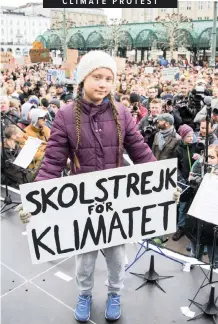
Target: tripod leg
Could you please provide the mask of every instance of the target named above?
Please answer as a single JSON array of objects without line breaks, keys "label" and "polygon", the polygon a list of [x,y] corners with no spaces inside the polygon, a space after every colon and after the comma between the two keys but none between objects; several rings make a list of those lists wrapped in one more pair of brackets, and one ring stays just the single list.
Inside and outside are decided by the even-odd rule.
[{"label": "tripod leg", "polygon": [[131,272],[129,273],[133,275],[134,275],[143,279],[144,279],[145,275],[143,274],[139,274]]},{"label": "tripod leg", "polygon": [[201,309],[201,308],[203,305],[194,301],[195,300],[190,300],[189,298],[189,302],[190,301],[200,309]]},{"label": "tripod leg", "polygon": [[201,313],[199,314],[194,317],[187,320],[187,321],[191,321],[196,319],[202,316],[203,315],[205,314],[203,313]]},{"label": "tripod leg", "polygon": [[157,282],[156,282],[155,281],[155,285],[161,290],[165,293],[167,292],[165,291],[164,290]]},{"label": "tripod leg", "polygon": [[173,278],[175,276],[159,276],[159,279],[157,280],[162,280],[170,278]]},{"label": "tripod leg", "polygon": [[143,286],[147,285],[148,281],[146,280],[144,283],[137,288],[136,287],[136,291],[143,287]]},{"label": "tripod leg", "polygon": [[211,317],[213,318],[213,322],[216,324],[217,324],[217,322],[215,316]]}]

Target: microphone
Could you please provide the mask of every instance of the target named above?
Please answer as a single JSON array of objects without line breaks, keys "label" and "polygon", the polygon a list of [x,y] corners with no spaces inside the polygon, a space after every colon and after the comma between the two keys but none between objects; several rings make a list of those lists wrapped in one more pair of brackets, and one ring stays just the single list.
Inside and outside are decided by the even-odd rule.
[{"label": "microphone", "polygon": [[210,96],[206,96],[203,101],[204,101],[204,104],[208,107],[206,108],[211,108],[212,98]]}]

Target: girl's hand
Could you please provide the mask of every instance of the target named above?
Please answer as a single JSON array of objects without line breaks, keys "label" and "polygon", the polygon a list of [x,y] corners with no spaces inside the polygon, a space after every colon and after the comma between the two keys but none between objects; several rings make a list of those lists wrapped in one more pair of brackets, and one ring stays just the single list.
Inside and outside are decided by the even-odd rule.
[{"label": "girl's hand", "polygon": [[20,219],[23,224],[26,224],[30,222],[30,219],[32,215],[29,213],[23,211],[23,207],[21,203],[20,205],[19,205],[15,208],[15,212],[16,211],[19,213]]},{"label": "girl's hand", "polygon": [[200,154],[195,153],[192,158],[195,160],[198,160],[200,158]]},{"label": "girl's hand", "polygon": [[182,189],[178,187],[177,187],[175,192],[173,194],[173,200],[178,204],[180,200],[181,192],[182,194]]}]

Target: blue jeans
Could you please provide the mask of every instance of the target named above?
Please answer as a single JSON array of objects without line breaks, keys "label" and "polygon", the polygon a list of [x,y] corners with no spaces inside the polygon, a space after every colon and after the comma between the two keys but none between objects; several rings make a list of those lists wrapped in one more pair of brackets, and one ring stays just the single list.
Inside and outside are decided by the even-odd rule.
[{"label": "blue jeans", "polygon": [[[191,255],[192,257],[196,257],[196,254],[197,250],[196,252],[197,245],[195,243],[191,242]],[[213,246],[211,245],[207,245],[208,256],[210,264],[212,261],[212,252]],[[199,260],[202,261],[205,246],[204,245],[200,245],[199,254]],[[218,247],[216,247],[215,253],[215,257],[214,259],[216,268],[218,268]]]},{"label": "blue jeans", "polygon": [[180,228],[184,228],[185,224],[185,213],[184,211],[187,204],[187,202],[180,202],[179,205],[179,209],[178,214],[179,212],[178,223],[178,227]]}]

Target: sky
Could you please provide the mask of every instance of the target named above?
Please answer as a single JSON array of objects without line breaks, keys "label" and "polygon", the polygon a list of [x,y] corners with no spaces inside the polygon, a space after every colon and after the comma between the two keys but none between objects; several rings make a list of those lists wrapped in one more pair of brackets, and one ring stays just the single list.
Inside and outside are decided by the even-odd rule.
[{"label": "sky", "polygon": [[[116,7],[116,10],[112,9],[104,9],[105,13],[107,14],[109,18],[121,18],[121,9],[117,9]],[[24,0],[15,0],[16,4],[17,7],[25,4],[29,2],[42,2],[42,0],[32,0],[34,1],[28,0],[30,1]],[[1,6],[8,6],[9,4],[8,0],[1,0]]]}]

